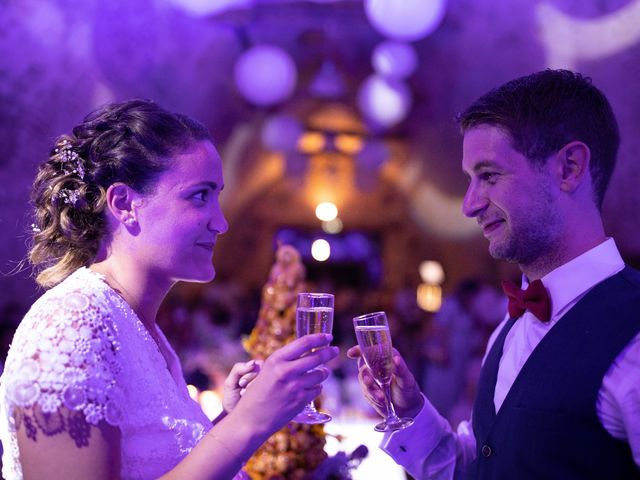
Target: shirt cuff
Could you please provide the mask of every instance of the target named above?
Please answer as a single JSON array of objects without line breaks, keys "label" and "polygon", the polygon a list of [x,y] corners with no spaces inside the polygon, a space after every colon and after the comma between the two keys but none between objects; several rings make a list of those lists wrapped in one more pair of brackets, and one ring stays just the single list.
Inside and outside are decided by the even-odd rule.
[{"label": "shirt cuff", "polygon": [[452,434],[451,427],[447,420],[442,417],[423,394],[424,405],[421,411],[416,416],[412,425],[404,429],[391,432],[385,434],[379,447],[393,458],[396,462],[411,471],[415,463],[426,458],[440,443],[444,437]]}]

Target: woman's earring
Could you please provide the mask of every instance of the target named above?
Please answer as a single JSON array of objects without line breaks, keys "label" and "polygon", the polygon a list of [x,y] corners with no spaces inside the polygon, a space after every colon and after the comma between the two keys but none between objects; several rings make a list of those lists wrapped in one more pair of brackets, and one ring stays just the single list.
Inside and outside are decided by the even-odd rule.
[{"label": "woman's earring", "polygon": [[136,219],[133,217],[129,217],[125,220],[125,224],[130,227],[134,226],[136,223]]}]

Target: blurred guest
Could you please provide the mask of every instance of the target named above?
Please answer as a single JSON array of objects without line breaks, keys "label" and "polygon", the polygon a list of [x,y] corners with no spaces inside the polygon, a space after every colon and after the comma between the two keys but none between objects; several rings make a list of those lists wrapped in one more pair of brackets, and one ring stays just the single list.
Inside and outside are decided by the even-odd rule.
[{"label": "blurred guest", "polygon": [[[492,287],[474,279],[468,279],[461,282],[452,293],[444,299],[441,309],[434,316],[431,323],[430,334],[423,344],[424,353],[427,360],[422,377],[418,377],[416,370],[412,369],[409,361],[407,364],[416,377],[423,379],[421,386],[430,401],[444,417],[448,417],[450,410],[459,399],[464,387],[464,377],[470,361],[482,344],[483,336],[479,325],[481,321],[478,316],[484,317],[483,304],[476,299],[482,297],[489,300]],[[504,312],[501,312],[498,322],[504,318]]]}]

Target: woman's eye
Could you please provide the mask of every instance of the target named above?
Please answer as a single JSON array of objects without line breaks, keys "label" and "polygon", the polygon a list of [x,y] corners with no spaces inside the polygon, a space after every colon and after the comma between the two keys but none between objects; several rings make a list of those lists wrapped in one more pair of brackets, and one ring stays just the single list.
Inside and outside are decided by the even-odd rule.
[{"label": "woman's eye", "polygon": [[206,190],[202,190],[202,191],[197,192],[191,197],[199,201],[205,202],[207,199],[208,192]]}]

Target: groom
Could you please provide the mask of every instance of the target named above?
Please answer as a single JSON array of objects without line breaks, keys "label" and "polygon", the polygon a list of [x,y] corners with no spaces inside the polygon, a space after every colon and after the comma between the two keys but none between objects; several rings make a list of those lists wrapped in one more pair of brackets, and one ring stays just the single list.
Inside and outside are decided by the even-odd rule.
[{"label": "groom", "polygon": [[[416,417],[412,427],[386,435],[381,447],[417,479],[615,479],[640,478],[640,297],[640,273],[625,265],[612,238],[605,236],[600,209],[615,163],[619,140],[616,120],[607,99],[585,76],[565,70],[547,70],[513,80],[485,94],[458,117],[464,138],[462,167],[470,182],[461,208],[466,216],[475,218],[488,241],[491,256],[519,264],[524,292],[514,285],[504,285],[509,301],[509,314],[492,335],[485,356],[471,422],[464,422],[454,431],[423,395],[400,355],[396,354],[393,394],[399,415]],[[366,397],[379,411],[384,410],[381,393],[360,358],[358,375]],[[348,351],[353,358],[361,357],[357,346]]]}]

